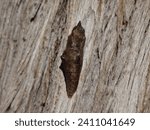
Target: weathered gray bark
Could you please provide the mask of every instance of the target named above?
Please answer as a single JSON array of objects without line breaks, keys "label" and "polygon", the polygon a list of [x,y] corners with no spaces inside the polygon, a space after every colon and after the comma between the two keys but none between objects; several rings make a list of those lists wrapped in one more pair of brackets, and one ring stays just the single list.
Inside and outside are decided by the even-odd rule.
[{"label": "weathered gray bark", "polygon": [[[0,112],[150,112],[150,0],[0,0]],[[77,90],[72,98],[68,98],[66,91],[66,86],[63,73],[60,68],[61,62],[61,58],[66,46],[68,37],[71,33],[73,28],[77,25],[80,20],[85,32],[86,40],[85,42],[83,64]]]}]

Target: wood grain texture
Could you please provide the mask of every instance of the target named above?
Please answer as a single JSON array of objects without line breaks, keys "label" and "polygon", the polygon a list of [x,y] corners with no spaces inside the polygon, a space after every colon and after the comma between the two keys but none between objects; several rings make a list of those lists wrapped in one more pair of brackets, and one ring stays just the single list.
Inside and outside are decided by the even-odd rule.
[{"label": "wood grain texture", "polygon": [[[150,0],[0,0],[0,112],[150,112],[150,27]],[[66,90],[66,85],[63,73],[60,67],[62,63],[61,57],[65,49],[69,39],[68,37],[72,32],[73,28],[77,25],[80,20],[85,31],[85,35],[86,39],[84,47],[84,55],[80,77],[76,90],[71,99],[67,97]]]}]

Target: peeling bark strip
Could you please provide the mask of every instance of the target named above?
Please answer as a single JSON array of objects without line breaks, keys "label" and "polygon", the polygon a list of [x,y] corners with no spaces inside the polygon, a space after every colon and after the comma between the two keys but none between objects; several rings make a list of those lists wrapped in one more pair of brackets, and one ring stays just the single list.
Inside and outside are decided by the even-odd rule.
[{"label": "peeling bark strip", "polygon": [[78,84],[81,70],[83,61],[83,50],[85,42],[85,31],[81,24],[81,22],[79,22],[78,25],[73,28],[71,35],[69,35],[67,43],[67,46],[62,56],[61,55],[62,62],[60,68],[62,71],[63,72],[66,84],[66,89],[68,97],[71,98],[77,89]]}]

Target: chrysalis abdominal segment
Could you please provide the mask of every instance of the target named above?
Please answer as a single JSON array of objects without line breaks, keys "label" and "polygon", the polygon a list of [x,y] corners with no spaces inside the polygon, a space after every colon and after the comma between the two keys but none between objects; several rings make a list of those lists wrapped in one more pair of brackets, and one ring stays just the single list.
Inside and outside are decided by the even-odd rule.
[{"label": "chrysalis abdominal segment", "polygon": [[83,51],[86,38],[85,37],[85,31],[81,24],[80,20],[79,23],[73,28],[72,32],[68,37],[66,49],[64,51],[61,57],[62,62],[60,68],[62,70],[64,77],[66,85],[66,89],[68,97],[71,98],[77,89],[79,80],[82,67],[83,61]]}]

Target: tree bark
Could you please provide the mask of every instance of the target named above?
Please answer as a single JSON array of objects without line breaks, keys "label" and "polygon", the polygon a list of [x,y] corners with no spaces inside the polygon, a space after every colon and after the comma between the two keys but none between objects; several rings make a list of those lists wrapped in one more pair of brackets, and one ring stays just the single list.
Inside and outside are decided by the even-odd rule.
[{"label": "tree bark", "polygon": [[[0,0],[0,112],[150,112],[150,27],[150,0]],[[73,89],[74,92],[69,98],[66,91],[66,83],[64,74],[61,68],[64,50],[69,43],[68,41],[69,35],[72,39],[72,44],[75,43],[80,44],[77,39],[82,37],[77,33],[73,34],[73,29],[77,26],[78,22],[85,32],[85,41],[82,58],[80,53],[76,55],[82,62],[80,68],[78,69],[79,65],[68,65],[73,63],[78,60],[67,60],[67,66],[78,67],[73,70],[81,70],[81,73],[75,74],[75,78],[70,74],[71,83],[69,84],[77,83],[77,89]],[[66,70],[65,75],[72,72],[72,70]],[[68,51],[67,55],[74,52]]]}]

